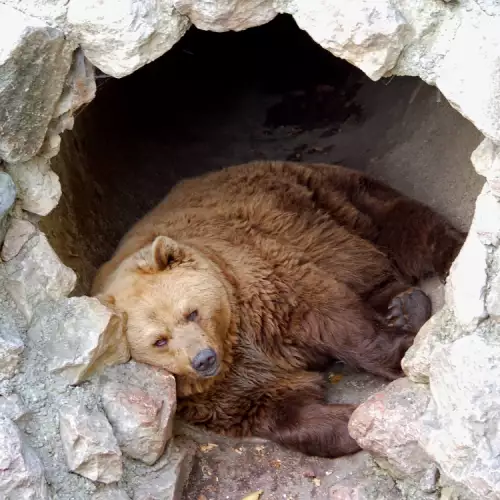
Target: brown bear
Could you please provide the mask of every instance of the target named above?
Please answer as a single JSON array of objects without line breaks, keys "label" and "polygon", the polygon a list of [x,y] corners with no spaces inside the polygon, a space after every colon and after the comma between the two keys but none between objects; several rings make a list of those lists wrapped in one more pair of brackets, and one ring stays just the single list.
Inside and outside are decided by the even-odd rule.
[{"label": "brown bear", "polygon": [[167,198],[135,225],[123,239],[113,257],[100,269],[92,291],[127,317],[127,336],[133,359],[163,368],[176,375],[180,415],[188,421],[231,436],[259,435],[310,455],[334,457],[354,452],[359,448],[348,433],[347,423],[355,406],[325,402],[323,371],[334,359],[391,380],[401,376],[400,362],[419,328],[430,317],[430,299],[414,285],[422,278],[435,274],[444,278],[464,239],[464,235],[427,207],[358,172],[337,166],[265,161],[236,166],[181,182],[168,194]]}]

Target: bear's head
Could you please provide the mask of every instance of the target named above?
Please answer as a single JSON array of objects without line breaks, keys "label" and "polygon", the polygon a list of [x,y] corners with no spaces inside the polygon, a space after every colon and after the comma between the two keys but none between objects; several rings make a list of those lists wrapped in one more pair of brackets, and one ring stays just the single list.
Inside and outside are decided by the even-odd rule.
[{"label": "bear's head", "polygon": [[232,312],[230,291],[219,267],[200,252],[190,246],[184,245],[164,236],[158,236],[154,241],[123,261],[110,277],[100,298],[126,316],[126,333],[132,357],[137,361],[164,368],[175,375],[198,381],[217,376],[223,367],[229,338],[232,334]]}]

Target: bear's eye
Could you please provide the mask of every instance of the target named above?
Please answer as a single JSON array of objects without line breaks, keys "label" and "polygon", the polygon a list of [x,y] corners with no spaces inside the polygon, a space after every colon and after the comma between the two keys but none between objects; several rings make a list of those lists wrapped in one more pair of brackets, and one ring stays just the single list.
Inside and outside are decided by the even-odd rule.
[{"label": "bear's eye", "polygon": [[187,315],[186,316],[186,320],[190,322],[196,321],[198,318],[198,312],[199,311],[195,310],[193,311]]},{"label": "bear's eye", "polygon": [[155,347],[163,347],[167,345],[168,344],[168,340],[166,337],[162,337],[157,340],[156,341],[153,345]]}]

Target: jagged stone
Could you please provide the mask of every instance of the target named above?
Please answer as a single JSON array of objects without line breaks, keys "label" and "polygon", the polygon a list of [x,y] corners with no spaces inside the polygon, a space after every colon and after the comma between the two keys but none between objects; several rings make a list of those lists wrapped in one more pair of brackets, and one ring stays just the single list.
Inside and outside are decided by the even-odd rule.
[{"label": "jagged stone", "polygon": [[477,199],[475,209],[473,220],[471,226],[471,230],[477,234],[481,242],[485,245],[490,245],[497,246],[500,242],[500,200],[493,194],[490,186],[487,182],[483,188]]},{"label": "jagged stone", "polygon": [[500,412],[500,388],[498,387],[500,378],[500,328],[498,324],[488,322],[482,325],[481,332],[465,336],[446,346],[441,347],[434,353],[430,369],[430,386],[433,397],[427,411],[422,419],[422,428],[419,439],[424,449],[439,465],[442,474],[454,484],[458,484],[467,490],[466,499],[496,498],[500,496],[500,458],[497,453],[500,433],[495,423],[496,417]]},{"label": "jagged stone", "polygon": [[171,0],[165,0],[161,2],[145,2],[136,0],[124,2],[120,0],[107,0],[105,9],[96,8],[95,0],[69,0],[68,21],[71,37],[79,43],[88,59],[106,74],[116,77],[123,77],[154,60],[170,49],[183,35],[189,27],[189,19],[178,13]]},{"label": "jagged stone", "polygon": [[149,464],[155,463],[163,453],[166,445],[171,436],[176,407],[176,389],[175,380],[173,376],[162,370],[146,365],[131,362],[124,365],[117,366],[107,369],[101,381],[102,387],[102,403],[107,416],[113,428],[119,444],[123,452],[129,456]]},{"label": "jagged stone", "polygon": [[67,462],[70,470],[89,479],[107,484],[119,481],[123,473],[121,452],[111,427],[104,414],[97,409],[89,410],[80,402],[65,403],[60,410],[60,433]]},{"label": "jagged stone", "polygon": [[391,383],[381,391],[372,396],[355,410],[349,422],[349,431],[351,435],[363,449],[367,450],[384,459],[392,471],[399,477],[411,476],[413,480],[417,480],[425,474],[433,465],[428,456],[419,445],[421,430],[419,419],[426,411],[431,395],[427,386],[415,383],[406,378],[402,378]]},{"label": "jagged stone", "polygon": [[123,329],[122,318],[106,307],[97,298],[83,297],[75,297],[54,302],[46,302],[38,308],[30,326],[28,333],[29,338],[43,348],[46,354],[48,362],[47,366],[49,371],[62,374],[71,384],[76,384],[90,377],[93,373],[98,372],[108,365],[127,362],[130,357],[128,346]]},{"label": "jagged stone", "polygon": [[346,60],[363,70],[370,78],[377,80],[394,67],[405,46],[406,40],[412,29],[398,8],[395,2],[384,0],[376,2],[369,0],[356,0],[354,4],[347,8],[345,2],[331,2],[326,9],[322,2],[311,2],[307,0],[297,0],[286,4],[285,11],[293,14],[298,25],[307,32],[318,43],[336,56]]},{"label": "jagged stone", "polygon": [[18,370],[22,352],[24,348],[24,344],[21,338],[21,333],[24,329],[26,325],[24,316],[18,310],[15,303],[10,295],[5,288],[5,277],[4,266],[0,265],[0,380],[5,380],[12,377]]},{"label": "jagged stone", "polygon": [[52,24],[56,23],[60,25],[64,25],[66,18],[68,0],[2,0],[2,3],[8,5],[29,16],[40,19]]},{"label": "jagged stone", "polygon": [[8,395],[0,395],[0,415],[8,418],[15,422],[21,419],[27,415],[28,411],[20,397],[16,393]]},{"label": "jagged stone", "polygon": [[219,2],[210,4],[202,0],[174,0],[173,4],[178,12],[187,16],[194,25],[200,29],[218,32],[233,30],[234,31],[239,31],[264,24],[272,20],[278,13],[273,1],[267,0],[257,2],[250,0],[234,0],[230,2]]},{"label": "jagged stone", "polygon": [[0,158],[10,162],[24,162],[34,156],[41,147],[56,104],[62,92],[63,84],[71,63],[71,54],[75,46],[73,42],[68,42],[63,30],[49,25],[45,22],[30,15],[23,14],[18,8],[0,3]]},{"label": "jagged stone", "polygon": [[427,321],[416,336],[413,344],[406,353],[402,361],[402,367],[405,373],[413,382],[420,383],[428,383],[430,367],[432,356],[436,349],[442,346],[449,344],[464,334],[457,322],[453,314],[448,307],[444,307]]},{"label": "jagged stone", "polygon": [[137,475],[133,478],[131,486],[134,492],[133,496],[134,500],[180,500],[185,483],[191,471],[195,452],[195,447],[194,443],[184,440],[175,440],[170,443],[165,454],[155,466],[153,470]]},{"label": "jagged stone", "polygon": [[44,158],[49,159],[55,156],[59,153],[61,141],[60,135],[66,130],[71,130],[74,125],[74,114],[79,108],[88,103],[95,97],[96,91],[95,71],[93,65],[87,60],[82,51],[78,49],[74,53],[72,66],[64,84],[63,92],[56,106],[53,118],[49,125],[47,135],[41,149],[38,154]]},{"label": "jagged stone", "polygon": [[36,228],[30,221],[19,219],[12,219],[7,230],[4,243],[1,252],[1,257],[3,261],[8,261],[15,257],[20,251],[24,245],[36,232]]},{"label": "jagged stone", "polygon": [[477,172],[486,178],[489,186],[496,197],[500,197],[500,147],[489,139],[485,139],[480,144],[473,152],[471,156],[471,160]]},{"label": "jagged stone", "polygon": [[48,215],[55,207],[59,201],[62,192],[60,183],[57,174],[51,170],[49,162],[46,158],[36,157],[26,162],[8,165],[8,171],[16,184],[18,191],[18,195],[23,209],[38,215]]},{"label": "jagged stone", "polygon": [[14,300],[18,308],[25,316],[28,322],[31,318],[34,310],[39,304],[48,300],[56,300],[69,294],[74,288],[76,281],[76,276],[74,272],[63,264],[50,245],[45,235],[38,233],[30,238],[18,254],[4,265],[5,277],[4,286]]},{"label": "jagged stone", "polygon": [[7,417],[0,415],[0,497],[7,500],[32,500],[51,500],[45,479],[42,463],[34,451],[28,444],[18,427]]},{"label": "jagged stone", "polygon": [[16,189],[11,177],[5,172],[0,171],[0,246],[1,248],[7,229],[7,216],[16,199]]},{"label": "jagged stone", "polygon": [[0,323],[0,380],[2,380],[13,377],[17,371],[18,366],[20,362],[22,352],[24,349],[24,344],[19,336],[13,331],[1,328],[2,325]]},{"label": "jagged stone", "polygon": [[452,266],[446,286],[446,302],[453,311],[458,323],[465,329],[471,331],[487,316],[487,312],[485,303],[487,286],[488,251],[475,232],[470,231],[458,256]]}]

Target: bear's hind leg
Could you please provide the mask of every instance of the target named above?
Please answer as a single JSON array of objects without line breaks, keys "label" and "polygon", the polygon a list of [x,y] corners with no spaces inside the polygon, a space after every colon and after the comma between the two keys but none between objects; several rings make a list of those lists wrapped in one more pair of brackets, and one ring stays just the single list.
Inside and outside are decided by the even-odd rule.
[{"label": "bear's hind leg", "polygon": [[254,431],[255,435],[271,440],[291,449],[304,453],[308,455],[333,458],[357,452],[360,448],[348,432],[348,421],[356,406],[343,404],[327,404],[324,399],[324,386],[321,382],[322,376],[318,374],[310,373],[298,374],[301,379],[312,379],[307,390],[304,386],[301,391],[293,390],[294,382],[287,378],[282,381],[283,392],[279,394],[273,394],[270,402],[263,410],[258,427]]}]

